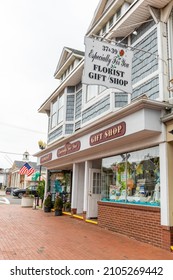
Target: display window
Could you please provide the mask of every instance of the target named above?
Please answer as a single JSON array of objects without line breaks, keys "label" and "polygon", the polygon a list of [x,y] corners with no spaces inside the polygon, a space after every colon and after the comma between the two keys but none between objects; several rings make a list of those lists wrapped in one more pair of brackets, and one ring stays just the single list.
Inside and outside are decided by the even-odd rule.
[{"label": "display window", "polygon": [[49,175],[49,191],[51,192],[52,196],[52,201],[55,201],[55,198],[57,193],[61,195],[64,203],[67,202],[71,201],[71,172],[66,171],[58,172],[51,172],[50,170]]},{"label": "display window", "polygon": [[159,157],[159,146],[133,152],[126,153],[102,159],[102,201],[107,201],[112,202],[137,204],[149,206],[160,206],[160,180]]}]

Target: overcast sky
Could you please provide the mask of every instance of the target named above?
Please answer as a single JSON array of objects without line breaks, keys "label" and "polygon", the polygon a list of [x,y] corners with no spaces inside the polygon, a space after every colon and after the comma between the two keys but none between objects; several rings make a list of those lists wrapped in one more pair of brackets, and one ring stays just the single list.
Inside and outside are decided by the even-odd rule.
[{"label": "overcast sky", "polygon": [[[57,87],[58,83],[53,76],[60,56],[63,48],[65,46],[84,51],[84,36],[92,19],[99,0],[7,0],[0,0],[0,101],[0,168],[9,168],[14,160],[22,160],[22,155],[26,150],[32,155],[38,151],[38,142],[40,139],[46,142],[47,138],[47,116],[38,112],[38,109],[47,98]],[[31,156],[30,160],[37,161]]]}]

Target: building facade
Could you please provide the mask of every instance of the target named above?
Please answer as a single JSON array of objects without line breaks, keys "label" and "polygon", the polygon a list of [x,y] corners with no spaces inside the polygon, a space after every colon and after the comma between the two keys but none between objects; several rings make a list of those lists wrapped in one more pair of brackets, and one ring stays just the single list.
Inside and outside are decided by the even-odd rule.
[{"label": "building facade", "polygon": [[[26,188],[30,186],[37,185],[39,180],[46,180],[46,169],[43,167],[41,171],[39,165],[38,167],[36,162],[34,162],[28,161],[28,163],[33,169],[34,167],[35,172],[29,176],[28,176],[25,174],[20,174],[19,172],[25,163],[24,161],[20,161],[16,160],[10,169],[10,182],[9,186],[11,187],[20,188]],[[41,176],[40,174],[40,170],[41,172]]]},{"label": "building facade", "polygon": [[[173,131],[172,109],[173,105],[173,64],[172,60],[173,24],[173,1],[167,0],[134,0],[101,0],[98,5],[85,37],[89,38],[110,46],[107,50],[108,56],[98,56],[97,51],[92,54],[93,61],[107,60],[111,51],[118,53],[121,64],[125,65],[124,53],[128,50],[133,52],[131,76],[132,93],[122,90],[120,86],[106,87],[96,82],[89,84],[83,84],[83,75],[85,71],[86,53],[65,47],[62,52],[54,77],[61,81],[57,88],[39,108],[39,112],[47,114],[49,119],[47,146],[43,151],[37,153],[38,164],[47,168],[48,172],[47,190],[54,192],[58,191],[58,185],[66,185],[65,190],[70,193],[72,213],[83,215],[84,219],[98,218],[98,226],[121,233],[145,242],[167,249],[173,244],[173,194],[171,172],[172,165]],[[112,75],[112,80],[118,85],[124,82],[116,76],[123,76],[122,72],[115,72],[111,69],[97,67],[96,62],[90,77],[105,80],[105,71]],[[64,173],[68,178],[68,184],[64,179]]]}]

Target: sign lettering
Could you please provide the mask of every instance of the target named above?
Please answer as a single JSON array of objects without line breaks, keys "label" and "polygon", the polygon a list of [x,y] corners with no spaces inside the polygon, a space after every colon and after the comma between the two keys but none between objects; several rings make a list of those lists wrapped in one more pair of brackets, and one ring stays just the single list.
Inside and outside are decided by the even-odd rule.
[{"label": "sign lettering", "polygon": [[103,142],[105,142],[124,135],[126,131],[126,123],[124,122],[122,122],[118,124],[106,129],[94,134],[90,136],[90,146],[93,146],[99,144]]},{"label": "sign lettering", "polygon": [[57,155],[58,157],[65,156],[65,155],[73,153],[80,150],[81,144],[81,142],[79,141],[77,141],[73,143],[67,143],[61,148],[57,150]]},{"label": "sign lettering", "polygon": [[83,84],[93,85],[91,84],[101,85],[110,88],[115,88],[132,94],[131,75],[131,69],[133,52],[124,47],[124,49],[117,46],[89,38],[85,37],[85,47],[86,45],[85,55],[84,72],[82,80]]}]

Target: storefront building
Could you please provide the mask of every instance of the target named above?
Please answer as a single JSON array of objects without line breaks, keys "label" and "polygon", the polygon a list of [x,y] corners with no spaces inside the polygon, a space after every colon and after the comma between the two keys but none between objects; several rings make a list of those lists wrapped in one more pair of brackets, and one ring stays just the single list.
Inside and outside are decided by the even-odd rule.
[{"label": "storefront building", "polygon": [[[47,190],[54,192],[64,191],[68,193],[71,204],[71,212],[82,216],[86,219],[97,218],[99,226],[166,249],[173,245],[173,194],[171,173],[172,163],[172,137],[173,126],[171,118],[172,114],[172,95],[171,80],[173,72],[171,45],[172,41],[173,15],[172,9],[173,1],[164,0],[160,1],[154,0],[149,3],[145,1],[107,1],[99,3],[86,36],[105,42],[112,42],[113,50],[117,52],[117,44],[121,47],[120,60],[128,48],[133,51],[132,70],[132,93],[123,91],[118,88],[108,88],[95,84],[87,85],[82,83],[86,58],[84,53],[68,48],[63,49],[55,74],[55,78],[60,79],[61,83],[40,108],[39,112],[49,114],[48,144],[46,148],[37,154],[38,163],[46,167],[48,174]],[[115,72],[109,68],[101,68],[95,64],[93,69],[97,70],[89,77],[104,81],[106,72],[123,77],[124,72]],[[114,83],[126,85],[128,81],[115,77],[111,79]],[[92,58],[97,61],[103,59],[95,53]],[[104,60],[108,60],[110,56],[105,56]]]}]

